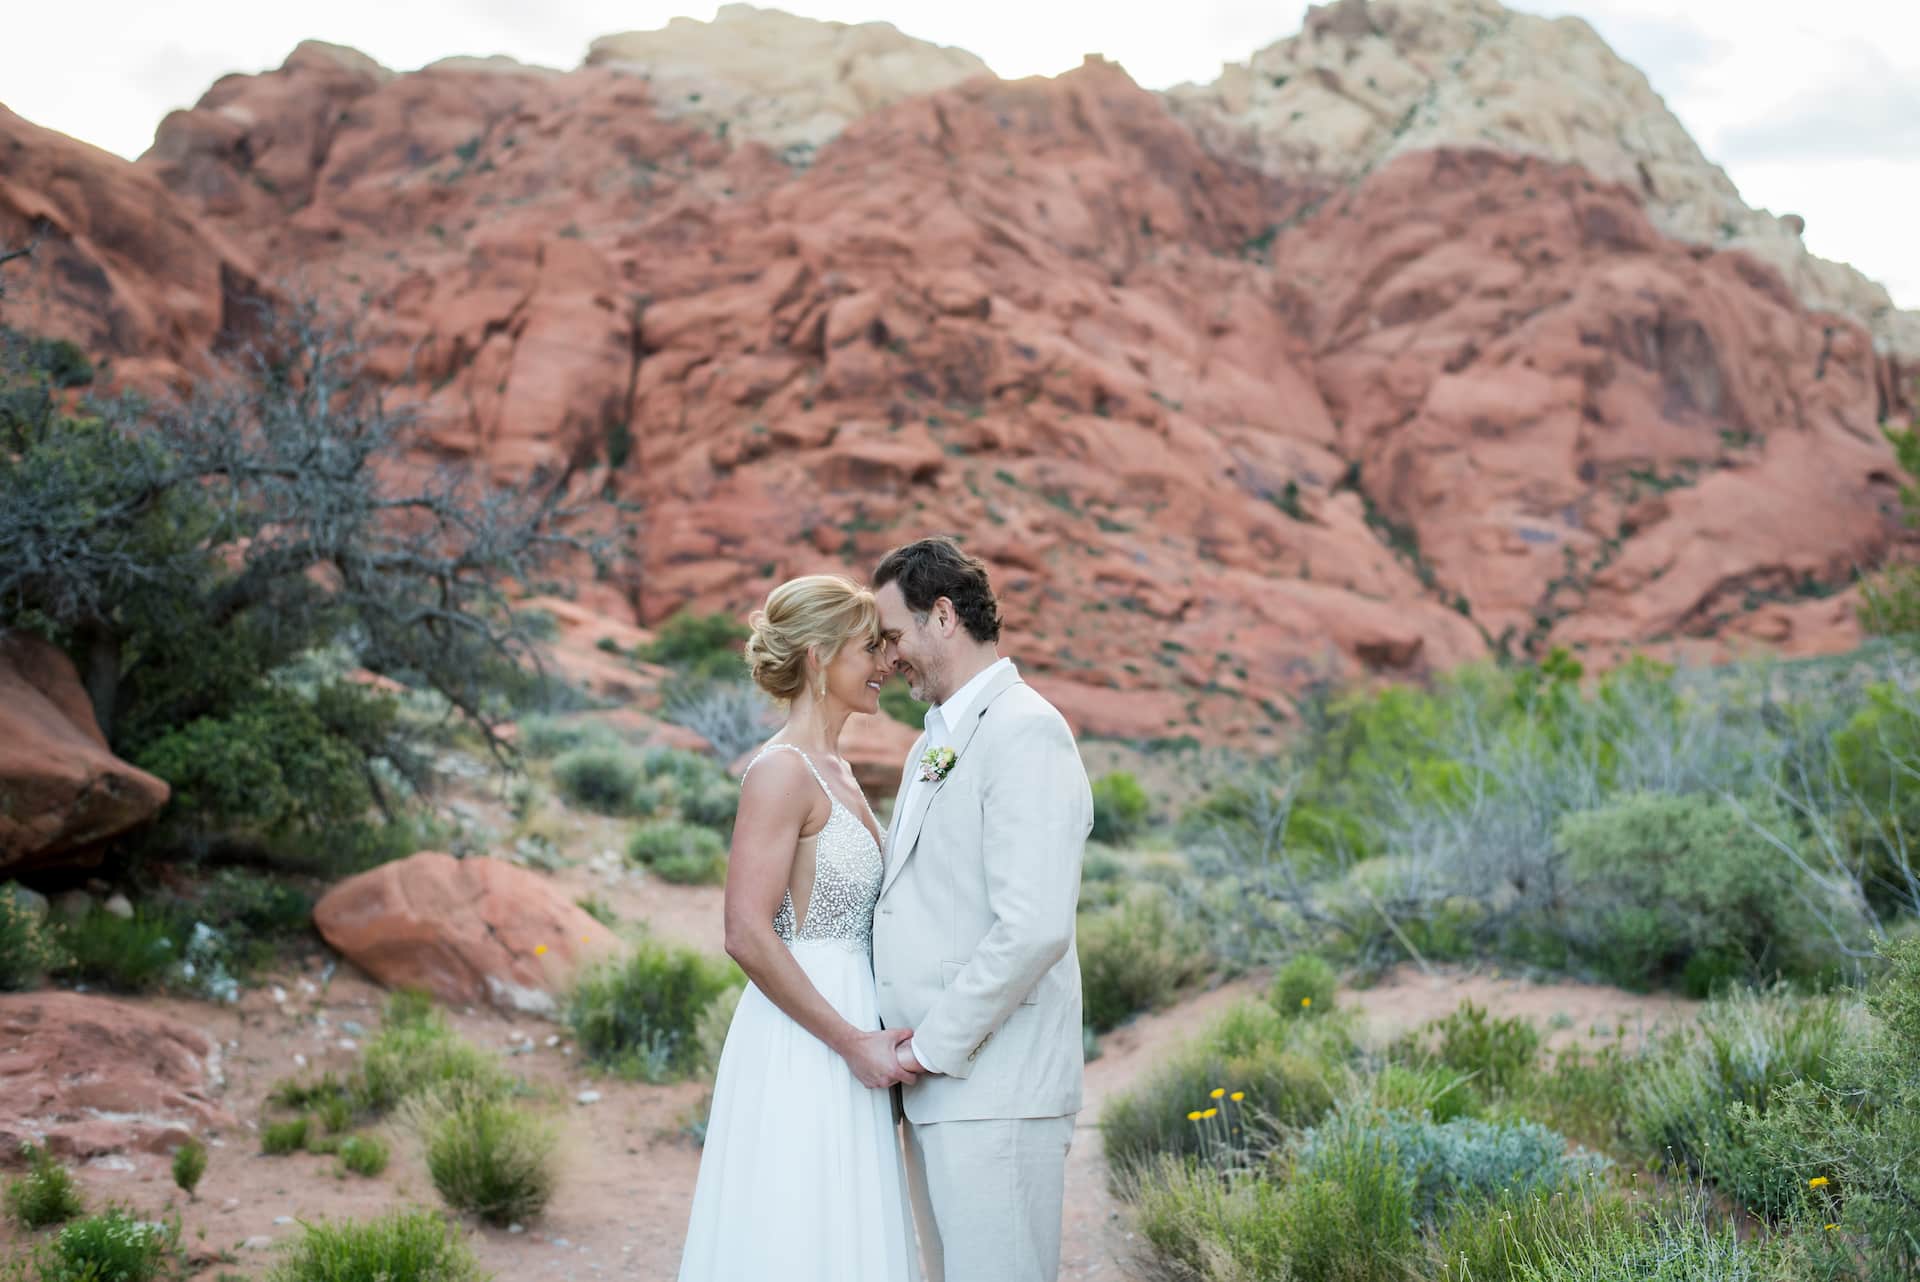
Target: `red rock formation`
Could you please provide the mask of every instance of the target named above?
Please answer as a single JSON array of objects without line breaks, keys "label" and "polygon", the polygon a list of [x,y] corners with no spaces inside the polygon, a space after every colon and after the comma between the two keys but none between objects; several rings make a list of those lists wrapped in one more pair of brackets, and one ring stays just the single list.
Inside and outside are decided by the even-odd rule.
[{"label": "red rock formation", "polygon": [[314,924],[328,943],[384,985],[422,988],[449,1002],[547,1014],[582,963],[617,952],[617,939],[538,874],[494,858],[457,859],[444,853],[422,852],[339,882],[315,905]]},{"label": "red rock formation", "polygon": [[135,1150],[162,1154],[209,1128],[232,1128],[236,1121],[214,1101],[221,1082],[218,1045],[202,1032],[172,1018],[100,996],[51,992],[0,995],[0,1152],[11,1159],[24,1143],[34,1143],[68,1159]]},{"label": "red rock formation", "polygon": [[0,871],[70,862],[84,862],[106,840],[150,820],[170,797],[166,783],[116,758],[107,747],[74,666],[58,649],[35,637],[0,633]]},{"label": "red rock formation", "polygon": [[425,408],[423,451],[482,460],[506,480],[567,468],[645,512],[623,621],[649,624],[678,608],[747,610],[778,579],[823,568],[863,572],[889,544],[933,530],[958,531],[997,567],[1014,652],[1036,683],[1093,733],[1226,739],[1262,729],[1305,687],[1328,678],[1411,677],[1508,647],[1752,636],[1803,649],[1851,640],[1845,609],[1795,606],[1885,554],[1892,468],[1876,419],[1899,404],[1898,383],[1855,324],[1803,310],[1773,271],[1744,256],[1679,245],[1654,231],[1634,193],[1546,161],[1454,150],[1408,153],[1349,189],[1290,183],[1210,153],[1161,101],[1099,61],[1052,81],[973,81],[869,114],[797,170],[762,147],[655,114],[646,83],[598,68],[563,74],[459,65],[394,77],[336,50],[304,45],[278,72],[221,80],[195,110],[170,117],[142,166],[244,252],[372,312],[381,372],[408,381]]}]

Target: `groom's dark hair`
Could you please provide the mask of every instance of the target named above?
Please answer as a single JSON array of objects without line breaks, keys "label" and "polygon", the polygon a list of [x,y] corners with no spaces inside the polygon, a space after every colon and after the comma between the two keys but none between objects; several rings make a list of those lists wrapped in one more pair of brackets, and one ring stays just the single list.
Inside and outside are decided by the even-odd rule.
[{"label": "groom's dark hair", "polygon": [[965,553],[951,537],[939,536],[920,539],[889,551],[873,572],[871,586],[876,592],[890,583],[897,583],[909,609],[924,616],[942,596],[950,600],[968,633],[976,642],[991,643],[999,639],[1002,622],[985,563]]}]

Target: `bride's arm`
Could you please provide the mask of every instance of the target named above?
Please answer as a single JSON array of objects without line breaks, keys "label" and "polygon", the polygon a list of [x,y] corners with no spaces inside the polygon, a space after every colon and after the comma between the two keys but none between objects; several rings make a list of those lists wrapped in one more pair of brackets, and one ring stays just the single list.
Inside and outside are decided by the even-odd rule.
[{"label": "bride's arm", "polygon": [[863,1084],[876,1088],[914,1079],[898,1064],[893,1047],[912,1034],[909,1029],[868,1031],[854,1027],[819,993],[772,926],[790,880],[795,848],[809,815],[826,808],[826,799],[801,760],[785,751],[767,754],[746,777],[734,828],[725,893],[725,949],[764,995],[802,1027],[843,1057]]}]

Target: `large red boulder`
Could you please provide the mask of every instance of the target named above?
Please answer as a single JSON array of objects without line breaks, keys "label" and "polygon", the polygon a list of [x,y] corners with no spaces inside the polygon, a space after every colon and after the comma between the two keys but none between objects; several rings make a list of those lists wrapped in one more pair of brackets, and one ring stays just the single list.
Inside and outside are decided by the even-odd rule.
[{"label": "large red boulder", "polygon": [[564,991],[582,964],[618,952],[618,939],[537,872],[491,857],[459,859],[444,853],[422,852],[347,879],[331,889],[314,908],[315,926],[333,947],[386,986],[421,988],[450,1003],[547,1014],[557,1009],[556,996]]},{"label": "large red boulder", "polygon": [[0,634],[0,870],[89,860],[103,841],[150,820],[170,796],[165,782],[120,760],[109,750],[72,662],[54,646],[24,633]]},{"label": "large red boulder", "polygon": [[62,1157],[83,1158],[132,1150],[163,1154],[200,1132],[235,1126],[235,1119],[215,1101],[223,1084],[218,1042],[181,1021],[105,997],[65,992],[0,995],[0,1154],[11,1160],[23,1143],[41,1144]]}]

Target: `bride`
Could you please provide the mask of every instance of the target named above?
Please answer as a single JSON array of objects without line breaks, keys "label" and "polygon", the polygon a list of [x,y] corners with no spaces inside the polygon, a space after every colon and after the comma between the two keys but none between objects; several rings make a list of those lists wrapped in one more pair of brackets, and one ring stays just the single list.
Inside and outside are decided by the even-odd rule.
[{"label": "bride", "polygon": [[725,894],[726,949],[751,979],[734,1015],[718,1067],[711,1112],[679,1275],[681,1282],[728,1282],[777,1277],[786,1282],[899,1282],[921,1276],[888,1087],[913,1080],[894,1052],[913,1030],[880,1028],[871,958],[872,920],[883,872],[882,830],[837,746],[848,715],[877,712],[879,688],[890,675],[873,595],[844,578],[819,574],[777,586],[754,617],[746,652],[753,679],[771,695],[789,703],[789,718],[744,774]]}]

